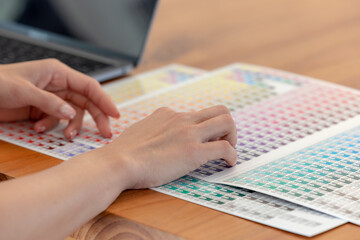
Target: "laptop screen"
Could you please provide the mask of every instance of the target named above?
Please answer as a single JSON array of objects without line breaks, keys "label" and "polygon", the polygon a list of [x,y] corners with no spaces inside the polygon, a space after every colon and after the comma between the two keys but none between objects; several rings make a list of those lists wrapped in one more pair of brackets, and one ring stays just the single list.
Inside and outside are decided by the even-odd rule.
[{"label": "laptop screen", "polygon": [[[39,38],[47,40],[53,40],[70,45],[106,55],[110,57],[120,57],[125,58],[136,63],[141,55],[146,39],[156,5],[156,0],[63,0],[0,0],[0,20],[7,23],[17,23],[13,26],[27,26],[27,29],[38,30],[45,30],[39,32],[46,33],[51,37],[45,38],[38,33]],[[28,34],[28,35],[36,37],[36,34]]]}]

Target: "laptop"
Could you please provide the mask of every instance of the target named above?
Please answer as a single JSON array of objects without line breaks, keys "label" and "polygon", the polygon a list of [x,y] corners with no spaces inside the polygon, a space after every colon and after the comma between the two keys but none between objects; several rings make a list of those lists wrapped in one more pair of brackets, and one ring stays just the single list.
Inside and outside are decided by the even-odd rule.
[{"label": "laptop", "polygon": [[158,1],[153,0],[36,0],[0,0],[0,64],[4,64],[48,58],[56,58],[75,69],[91,76],[101,82],[110,79],[126,74],[139,64],[141,58]]}]

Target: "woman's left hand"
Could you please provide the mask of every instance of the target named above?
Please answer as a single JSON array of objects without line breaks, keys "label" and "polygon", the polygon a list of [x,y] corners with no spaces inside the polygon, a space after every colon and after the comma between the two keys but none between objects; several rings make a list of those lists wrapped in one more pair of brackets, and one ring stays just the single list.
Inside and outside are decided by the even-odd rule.
[{"label": "woman's left hand", "polygon": [[121,117],[115,105],[111,99],[103,90],[100,85],[96,80],[69,67],[54,59],[43,60],[4,65],[0,65],[0,121],[36,120],[34,128],[37,132],[44,132],[52,128],[58,124],[60,119],[64,119],[70,121],[64,131],[64,135],[69,139],[75,138],[81,127],[85,109],[91,114],[102,136],[107,137],[112,137],[109,120],[109,116],[116,118]]}]

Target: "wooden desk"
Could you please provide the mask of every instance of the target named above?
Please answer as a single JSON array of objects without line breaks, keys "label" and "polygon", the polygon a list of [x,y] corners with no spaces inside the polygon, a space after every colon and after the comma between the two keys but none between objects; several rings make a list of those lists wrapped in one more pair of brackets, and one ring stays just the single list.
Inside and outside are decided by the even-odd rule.
[{"label": "wooden desk", "polygon": [[[160,4],[150,37],[143,63],[133,74],[142,72],[175,62],[209,70],[238,61],[262,65],[285,70],[342,84],[360,89],[360,2],[349,0],[303,0],[299,1],[279,0],[266,1],[262,0],[245,1],[233,0],[163,0]],[[92,221],[71,237],[78,239],[102,239],[102,237],[125,237],[134,232],[146,239],[175,239],[179,237],[193,239],[307,239],[302,237],[213,210],[149,190],[126,191],[108,209],[105,214]],[[11,177],[17,177],[36,172],[60,163],[62,161],[0,141],[0,172]],[[331,240],[340,239],[360,239],[360,227],[350,224],[345,225],[314,238]]]}]

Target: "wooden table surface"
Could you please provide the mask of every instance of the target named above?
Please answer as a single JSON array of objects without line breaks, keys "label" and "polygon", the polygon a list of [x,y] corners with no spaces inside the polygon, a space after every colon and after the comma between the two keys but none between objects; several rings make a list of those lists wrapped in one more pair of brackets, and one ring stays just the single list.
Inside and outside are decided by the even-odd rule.
[{"label": "wooden table surface", "polygon": [[[274,0],[270,1],[262,0],[243,1],[235,0],[162,0],[159,6],[142,64],[133,74],[139,73],[172,63],[179,63],[210,70],[235,62],[251,63],[285,70],[338,83],[360,89],[360,1],[350,0],[294,0]],[[306,239],[306,238],[203,207],[149,190],[138,190],[124,192],[106,211],[73,234],[69,239],[117,239],[137,236],[141,239],[176,239],[180,238],[193,239]],[[0,141],[0,174],[0,180],[9,177],[18,177],[45,169],[60,163],[60,160]],[[341,239],[360,239],[360,227],[350,224],[347,224],[313,238],[330,240]]]}]

